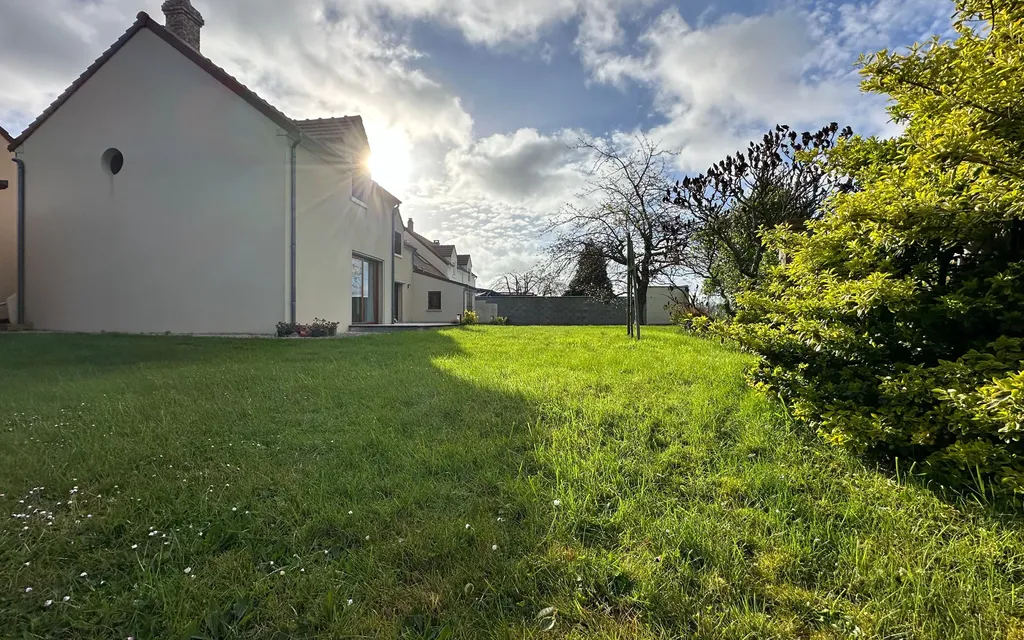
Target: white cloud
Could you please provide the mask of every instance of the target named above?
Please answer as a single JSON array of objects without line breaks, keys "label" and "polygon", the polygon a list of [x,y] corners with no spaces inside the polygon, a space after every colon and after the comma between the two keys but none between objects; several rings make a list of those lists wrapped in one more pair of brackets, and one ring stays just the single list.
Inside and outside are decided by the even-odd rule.
[{"label": "white cloud", "polygon": [[[947,29],[952,4],[943,0],[777,0],[774,12],[756,16],[718,15],[712,6],[691,25],[674,9],[663,10],[662,0],[216,0],[193,0],[206,18],[202,51],[284,112],[296,118],[361,113],[371,138],[390,153],[408,155],[410,182],[384,185],[405,201],[405,213],[416,217],[418,228],[474,254],[474,263],[485,283],[504,270],[527,268],[541,251],[547,218],[582,186],[585,158],[571,146],[583,131],[538,132],[524,121],[516,131],[475,139],[472,118],[459,95],[420,68],[421,52],[410,39],[411,21],[424,20],[456,29],[468,42],[500,49],[534,47],[548,61],[556,50],[547,39],[560,26],[578,20],[574,48],[593,81],[628,89],[633,82],[650,89],[663,123],[649,133],[666,147],[680,149],[680,168],[699,171],[780,121],[808,129],[834,120],[869,133],[888,130],[880,99],[860,96],[853,64],[857,53],[908,42]],[[16,134],[128,27],[141,8],[160,21],[160,0],[0,0],[0,121]],[[621,132],[591,131],[596,135],[625,135]]]},{"label": "white cloud", "polygon": [[581,164],[587,155],[575,148],[583,133],[566,130],[550,136],[544,135],[533,129],[525,128],[508,135],[497,134],[476,141],[472,144],[454,149],[448,153],[445,160],[450,192],[455,195],[485,195],[511,206],[529,205],[539,209],[555,209],[563,203],[565,197],[581,187]]},{"label": "white cloud", "polygon": [[931,0],[876,0],[866,3],[797,2],[768,14],[753,16],[727,15],[699,26],[690,25],[674,7],[664,11],[648,28],[637,44],[639,51],[626,50],[613,41],[609,47],[583,48],[581,56],[595,80],[622,87],[630,80],[649,87],[655,95],[655,106],[667,122],[650,132],[667,147],[680,149],[679,167],[687,171],[700,170],[775,124],[784,123],[800,128],[816,128],[832,121],[851,125],[861,133],[892,133],[880,98],[861,95],[854,63],[858,54],[896,43],[906,44],[906,32],[924,35],[948,26],[948,4]]}]

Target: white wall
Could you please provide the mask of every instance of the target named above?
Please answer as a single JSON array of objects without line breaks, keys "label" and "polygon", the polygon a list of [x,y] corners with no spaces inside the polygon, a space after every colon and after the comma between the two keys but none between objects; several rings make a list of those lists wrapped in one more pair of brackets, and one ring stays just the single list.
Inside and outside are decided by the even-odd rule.
[{"label": "white wall", "polygon": [[[16,241],[17,225],[17,165],[10,159],[14,156],[6,151],[7,141],[0,135],[0,180],[8,180],[9,188],[0,192],[0,303],[4,302],[8,296],[16,292],[17,285],[17,245]],[[11,321],[16,321],[12,316]]]},{"label": "white wall", "polygon": [[[416,273],[412,273],[412,286],[406,299],[406,322],[453,322],[456,315],[464,313],[465,307],[465,295],[466,287],[459,284]],[[428,311],[428,291],[440,291],[442,306],[441,311]]]},{"label": "white wall", "polygon": [[351,286],[352,268],[351,261],[354,253],[379,261],[381,273],[379,292],[380,324],[390,324],[392,316],[391,295],[391,264],[392,242],[391,216],[395,202],[374,186],[371,192],[369,207],[364,207],[351,200],[353,171],[300,146],[297,150],[298,170],[297,227],[297,322],[310,322],[316,317],[339,322],[339,331],[347,330],[352,320]]},{"label": "white wall", "polygon": [[[143,28],[26,141],[20,152],[27,164],[26,285],[25,306],[28,321],[41,329],[88,331],[231,333],[271,333],[276,322],[285,318],[288,145],[277,126],[150,31]],[[122,150],[125,168],[116,177],[106,174],[99,158],[110,146]]]},{"label": "white wall", "polygon": [[682,292],[677,289],[671,290],[666,286],[650,286],[647,291],[647,323],[650,325],[666,325],[671,324],[670,313],[665,307],[674,301],[682,299]]},{"label": "white wall", "polygon": [[410,322],[410,305],[412,301],[411,289],[412,277],[413,249],[405,245],[405,241],[413,241],[402,225],[401,214],[396,214],[395,229],[403,234],[402,256],[395,255],[395,280],[403,284],[401,292],[402,298],[401,308],[402,312],[401,322]]}]

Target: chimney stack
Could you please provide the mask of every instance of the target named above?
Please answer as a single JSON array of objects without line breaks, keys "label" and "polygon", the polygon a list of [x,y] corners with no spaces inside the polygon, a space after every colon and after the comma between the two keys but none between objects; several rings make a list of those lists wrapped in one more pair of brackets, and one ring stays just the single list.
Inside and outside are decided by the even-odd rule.
[{"label": "chimney stack", "polygon": [[410,217],[408,220],[407,228],[409,232],[414,232],[414,223],[412,218]]},{"label": "chimney stack", "polygon": [[165,15],[165,25],[168,30],[196,51],[200,51],[200,30],[206,24],[199,11],[194,8],[189,0],[166,0],[162,5],[161,9]]}]

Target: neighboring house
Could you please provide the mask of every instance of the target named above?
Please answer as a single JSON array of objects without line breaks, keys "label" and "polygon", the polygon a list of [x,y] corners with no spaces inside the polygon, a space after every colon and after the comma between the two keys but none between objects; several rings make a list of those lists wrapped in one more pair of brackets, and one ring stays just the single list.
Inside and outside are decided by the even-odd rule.
[{"label": "neighboring house", "polygon": [[[271,333],[279,321],[310,322],[316,317],[339,321],[341,332],[353,324],[392,322],[393,221],[400,201],[371,180],[365,167],[370,145],[359,116],[298,121],[288,118],[200,53],[201,14],[186,0],[164,2],[166,28],[144,14],[8,147],[25,163],[25,288],[21,295],[27,322],[43,330],[201,333]],[[2,208],[0,240],[7,241],[10,213]],[[11,285],[5,262],[0,262],[0,290]]]},{"label": "neighboring house", "polygon": [[4,153],[0,153],[0,183],[7,181],[7,188],[0,191],[0,322],[10,321],[15,322],[15,310],[7,307],[7,300],[17,291],[17,181],[16,166],[12,159],[14,154],[6,152],[6,148],[14,139],[0,126],[0,139],[3,143]]},{"label": "neighboring house", "polygon": [[416,232],[412,218],[403,226],[400,214],[396,213],[394,245],[395,255],[395,283],[396,317],[401,322],[447,322],[473,308],[476,292],[476,276],[472,271],[472,260],[468,254],[458,254],[454,245],[443,245],[438,241],[432,241]]}]

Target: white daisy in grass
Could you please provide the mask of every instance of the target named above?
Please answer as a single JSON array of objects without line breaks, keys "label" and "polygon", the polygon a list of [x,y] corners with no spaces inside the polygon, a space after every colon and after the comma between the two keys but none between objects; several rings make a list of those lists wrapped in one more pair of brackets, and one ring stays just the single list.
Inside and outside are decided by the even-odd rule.
[{"label": "white daisy in grass", "polygon": [[134,544],[130,546],[132,550],[136,550],[138,548],[138,544]]},{"label": "white daisy in grass", "polygon": [[466,524],[465,525],[465,529],[467,529],[467,530],[471,528],[469,523],[468,523]]},{"label": "white daisy in grass", "polygon": [[493,552],[498,550],[498,546],[497,544],[493,544],[491,548]]},{"label": "white daisy in grass", "polygon": [[553,505],[556,506],[556,507],[561,505],[561,503],[560,499],[557,499],[553,500]]},{"label": "white daisy in grass", "polygon": [[353,598],[352,600],[351,598],[347,600],[347,605],[349,606],[353,605]]},{"label": "white daisy in grass", "polygon": [[33,588],[31,587],[25,587],[24,590],[25,593],[31,593],[33,590]]},{"label": "white daisy in grass", "polygon": [[48,608],[49,607],[53,604],[53,600],[51,599],[49,599],[44,602],[43,606]]},{"label": "white daisy in grass", "polygon": [[82,572],[79,577],[86,578],[84,577],[88,577],[88,573],[86,572]]},{"label": "white daisy in grass", "polygon": [[62,599],[63,602],[67,602],[70,601],[71,597],[69,595],[65,595]]}]

